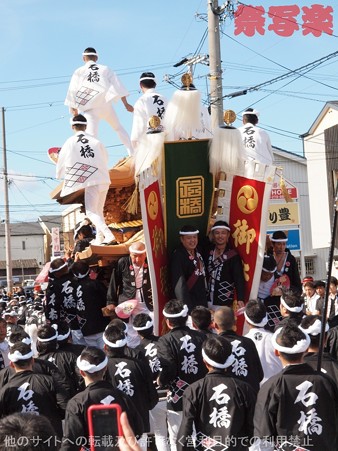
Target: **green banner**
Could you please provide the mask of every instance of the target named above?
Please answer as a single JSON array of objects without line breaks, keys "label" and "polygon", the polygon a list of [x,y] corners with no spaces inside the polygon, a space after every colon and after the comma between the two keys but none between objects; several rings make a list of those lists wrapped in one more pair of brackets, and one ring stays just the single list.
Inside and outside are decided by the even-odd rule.
[{"label": "green banner", "polygon": [[200,235],[206,235],[210,218],[213,199],[214,183],[213,176],[209,171],[209,152],[208,148],[209,140],[192,140],[190,141],[181,141],[165,143],[164,148],[164,205],[166,244],[169,255],[179,243],[179,231],[183,226],[188,224],[194,226],[200,231]]}]

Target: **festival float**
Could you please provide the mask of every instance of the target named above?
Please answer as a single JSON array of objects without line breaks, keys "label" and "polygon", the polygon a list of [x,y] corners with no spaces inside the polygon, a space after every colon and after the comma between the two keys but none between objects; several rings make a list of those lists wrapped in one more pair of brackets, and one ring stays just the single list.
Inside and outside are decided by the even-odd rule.
[{"label": "festival float", "polygon": [[[269,166],[254,160],[246,160],[240,133],[232,124],[237,116],[232,110],[224,112],[224,125],[215,130],[212,137],[204,139],[199,136],[209,136],[205,125],[199,92],[193,87],[190,75],[186,74],[182,79],[183,87],[175,92],[167,107],[163,125],[156,116],[149,120],[149,129],[135,156],[126,158],[117,163],[110,171],[111,182],[104,209],[105,219],[118,241],[117,245],[105,246],[90,245],[80,255],[80,259],[86,259],[93,264],[111,268],[121,256],[128,254],[129,247],[133,242],[142,240],[146,245],[149,270],[153,294],[155,332],[160,333],[162,321],[162,309],[170,294],[168,271],[168,259],[172,251],[179,243],[179,231],[184,224],[193,224],[200,232],[200,236],[207,236],[213,221],[226,220],[232,229],[232,244],[241,257],[246,285],[246,301],[257,296],[265,246],[269,198],[276,170],[275,166]],[[60,196],[62,183],[51,194],[51,198],[63,205],[83,202],[83,190],[64,197]]]}]

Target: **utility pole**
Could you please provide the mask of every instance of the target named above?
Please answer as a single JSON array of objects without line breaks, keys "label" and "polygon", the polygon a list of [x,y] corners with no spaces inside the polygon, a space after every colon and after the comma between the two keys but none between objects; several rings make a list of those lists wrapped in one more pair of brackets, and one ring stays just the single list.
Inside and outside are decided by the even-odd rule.
[{"label": "utility pole", "polygon": [[6,266],[7,288],[8,292],[12,291],[13,282],[12,273],[11,243],[10,222],[9,209],[8,186],[7,158],[6,151],[6,142],[5,119],[5,109],[6,108],[2,107],[2,131],[3,153],[4,191],[5,218],[5,236],[6,258]]},{"label": "utility pole", "polygon": [[210,72],[209,76],[210,82],[210,94],[211,116],[211,122],[212,130],[216,129],[219,125],[223,125],[223,103],[222,80],[221,55],[220,46],[220,30],[219,28],[221,11],[218,5],[218,0],[208,0],[208,31],[209,53],[209,58]]}]

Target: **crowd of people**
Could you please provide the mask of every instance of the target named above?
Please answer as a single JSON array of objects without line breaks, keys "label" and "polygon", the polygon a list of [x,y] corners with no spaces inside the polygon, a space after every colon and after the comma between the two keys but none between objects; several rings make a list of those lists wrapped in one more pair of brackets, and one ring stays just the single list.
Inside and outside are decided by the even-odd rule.
[{"label": "crowd of people", "polygon": [[[51,262],[47,289],[33,298],[17,294],[12,297],[4,293],[1,298],[0,343],[0,413],[3,428],[0,432],[0,449],[30,449],[48,442],[52,449],[75,450],[91,448],[87,414],[89,406],[119,404],[125,413],[121,420],[129,439],[119,443],[120,449],[196,450],[247,450],[304,449],[336,450],[338,411],[337,280],[331,276],[325,335],[326,350],[321,356],[321,373],[317,369],[325,290],[324,281],[300,280],[295,260],[286,247],[287,238],[283,232],[275,232],[264,260],[260,288],[257,299],[246,301],[244,293],[244,280],[239,255],[230,245],[230,227],[225,221],[218,221],[211,228],[209,240],[198,240],[198,230],[189,224],[181,228],[178,245],[172,255],[169,267],[172,285],[172,299],[163,307],[164,329],[160,337],[154,333],[153,306],[145,246],[142,242],[133,243],[128,256],[123,257],[114,265],[108,285],[96,278],[85,260],[56,258]],[[33,415],[40,415],[48,425],[43,431],[37,427],[34,438],[28,426],[33,430]],[[244,311],[245,325],[243,334],[236,332],[237,310]],[[27,431],[19,436],[13,425],[25,431],[22,417],[27,414]],[[109,446],[106,436],[96,438],[98,446]],[[111,435],[109,444],[117,439]],[[3,442],[9,448],[1,448]]]},{"label": "crowd of people", "polygon": [[[71,451],[118,448],[123,451],[155,450],[159,451],[216,450],[244,451],[303,450],[331,451],[338,448],[338,304],[337,279],[331,277],[326,309],[326,287],[323,281],[301,280],[296,259],[287,248],[287,235],[282,231],[274,231],[264,257],[257,299],[247,299],[241,258],[231,243],[231,228],[226,221],[215,221],[208,237],[200,237],[196,226],[187,224],[179,232],[178,245],[170,257],[168,271],[172,297],[163,308],[163,330],[156,336],[154,328],[154,302],[144,242],[135,242],[129,248],[129,253],[113,264],[110,280],[103,280],[77,254],[90,244],[111,245],[116,240],[103,218],[103,208],[110,181],[107,165],[108,153],[98,138],[98,124],[101,119],[106,120],[118,134],[129,155],[135,155],[148,129],[149,116],[164,117],[168,102],[156,89],[156,77],[151,71],[142,73],[139,81],[142,95],[133,108],[127,101],[128,92],[113,71],[98,63],[98,53],[90,46],[83,53],[84,65],[74,72],[65,101],[72,115],[71,124],[74,134],[62,147],[57,164],[57,177],[64,179],[61,195],[66,196],[83,189],[87,220],[76,227],[74,251],[65,258],[54,258],[50,264],[47,289],[29,298],[22,292],[15,294],[1,293],[0,305],[0,450],[52,450]],[[268,134],[257,127],[259,112],[249,107],[243,114],[243,126],[240,130],[247,158],[271,165],[274,159]],[[134,117],[131,139],[120,123],[112,106],[119,98]],[[189,135],[210,137],[210,131],[203,120]],[[245,322],[243,334],[236,325],[239,313],[244,313]],[[89,415],[95,408],[105,414],[95,423]],[[108,415],[116,404],[123,413],[114,420]],[[321,330],[325,330],[325,353],[320,346]],[[317,371],[318,359],[321,363],[321,371]],[[85,175],[77,171],[85,167]]]}]

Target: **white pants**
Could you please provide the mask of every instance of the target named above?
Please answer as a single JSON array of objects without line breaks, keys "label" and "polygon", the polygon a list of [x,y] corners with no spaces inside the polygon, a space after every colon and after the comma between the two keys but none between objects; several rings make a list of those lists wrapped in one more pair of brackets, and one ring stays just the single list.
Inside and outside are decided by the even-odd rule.
[{"label": "white pants", "polygon": [[167,411],[168,419],[168,429],[170,445],[170,450],[173,451],[177,451],[177,439],[178,431],[180,427],[183,415],[182,411],[177,412],[175,411],[169,410]]},{"label": "white pants", "polygon": [[102,332],[91,335],[83,337],[86,344],[86,346],[93,346],[103,350],[104,346],[103,336],[103,332]]},{"label": "white pants", "polygon": [[151,432],[153,432],[155,436],[155,440],[157,451],[169,451],[168,440],[167,406],[167,401],[168,400],[164,399],[159,401],[155,407],[149,412],[150,416],[150,424]]},{"label": "white pants", "polygon": [[98,133],[99,123],[102,119],[106,121],[117,133],[121,142],[123,143],[127,150],[129,155],[133,155],[132,145],[128,134],[121,124],[111,103],[106,103],[101,107],[86,111],[85,115],[87,119],[87,124],[86,133],[98,138]]},{"label": "white pants", "polygon": [[94,185],[96,186],[85,187],[85,203],[86,215],[91,221],[95,226],[97,235],[100,241],[101,241],[99,237],[103,236],[105,241],[109,242],[114,240],[114,235],[106,224],[104,218],[103,214],[103,210],[107,194],[109,187],[108,185]]},{"label": "white pants", "polygon": [[76,344],[86,345],[86,343],[84,339],[83,335],[80,329],[76,329],[78,330],[71,330],[72,340],[73,343]]}]

